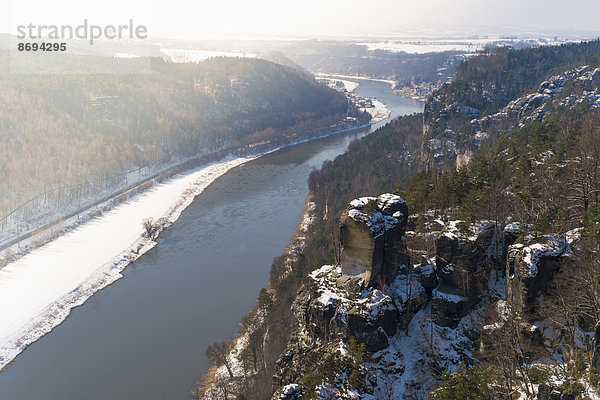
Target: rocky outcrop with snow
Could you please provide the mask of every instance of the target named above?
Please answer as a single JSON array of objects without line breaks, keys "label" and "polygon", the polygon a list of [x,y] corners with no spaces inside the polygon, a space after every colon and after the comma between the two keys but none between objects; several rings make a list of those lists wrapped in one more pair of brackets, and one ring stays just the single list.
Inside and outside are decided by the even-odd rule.
[{"label": "rocky outcrop with snow", "polygon": [[436,243],[436,254],[435,261],[437,278],[440,284],[433,294],[431,305],[433,318],[438,325],[454,328],[459,324],[460,320],[470,312],[479,300],[481,295],[487,291],[489,278],[493,265],[498,265],[491,262],[493,245],[499,239],[495,223],[484,221],[468,226],[461,221],[451,221],[446,223]]},{"label": "rocky outcrop with snow", "polygon": [[[461,364],[473,362],[479,352],[494,345],[487,340],[506,326],[508,311],[518,309],[521,340],[531,344],[528,355],[548,356],[544,349],[546,337],[543,324],[534,320],[534,310],[552,285],[552,280],[559,269],[567,265],[574,233],[564,236],[522,237],[521,223],[511,222],[502,227],[489,220],[468,224],[462,221],[444,221],[428,215],[425,232],[408,231],[408,205],[398,196],[384,194],[377,197],[365,197],[351,201],[340,219],[341,255],[337,265],[324,265],[307,276],[291,308],[299,324],[278,364],[274,379],[274,399],[282,400],[303,398],[334,399],[427,398],[427,393],[440,384],[440,371],[456,371]],[[419,235],[435,245],[434,253],[421,253],[413,247]],[[362,355],[357,352],[356,347],[364,346]],[[420,259],[417,265],[408,254]],[[518,238],[525,242],[515,244]]]},{"label": "rocky outcrop with snow", "polygon": [[[293,305],[293,311],[298,321],[297,329],[280,359],[274,380],[275,394],[273,399],[297,399],[312,396],[321,399],[366,399],[395,398],[402,399],[425,398],[431,390],[440,384],[440,371],[456,371],[461,364],[474,362],[479,351],[486,351],[495,344],[489,340],[507,325],[509,311],[516,310],[519,339],[529,344],[527,357],[547,357],[546,344],[549,332],[535,311],[549,294],[555,274],[570,263],[572,235],[523,236],[521,224],[512,222],[500,227],[490,220],[467,224],[462,221],[445,221],[428,217],[425,232],[406,231],[408,207],[400,197],[387,194],[377,197],[364,197],[351,202],[341,218],[342,255],[340,264],[323,266],[307,276]],[[419,254],[412,246],[419,234],[435,243],[434,257],[421,256],[418,265],[407,254]],[[370,358],[360,358],[352,348],[352,343],[363,345]],[[600,344],[591,359],[593,367],[600,369]],[[542,395],[562,390],[559,386],[539,387]],[[411,238],[411,247],[406,242],[406,236]]]},{"label": "rocky outcrop with snow", "polygon": [[547,294],[554,276],[571,261],[570,257],[571,249],[567,240],[564,236],[556,235],[557,236],[547,235],[536,239],[530,238],[527,243],[520,243],[510,246],[508,250],[507,269],[507,298],[515,311],[520,315],[528,319],[534,318],[539,308],[539,299],[541,295]]},{"label": "rocky outcrop with snow", "polygon": [[427,275],[431,273],[431,268],[421,267],[414,267],[410,274],[400,274],[386,287],[381,289],[365,285],[364,279],[344,275],[340,267],[325,266],[310,274],[294,303],[293,310],[306,334],[316,341],[329,341],[339,338],[346,340],[353,338],[361,343],[365,343],[368,350],[372,352],[380,350],[389,345],[388,338],[394,336],[398,329],[405,329],[415,312],[423,306],[427,300],[426,289],[421,283]]},{"label": "rocky outcrop with snow", "polygon": [[378,286],[392,282],[400,269],[405,268],[409,263],[404,235],[408,216],[408,208],[405,201],[400,197],[388,193],[375,197],[363,197],[352,201],[342,215],[340,223],[341,247],[341,268],[344,275],[363,278],[367,286]]},{"label": "rocky outcrop with snow", "polygon": [[[399,398],[423,398],[438,382],[433,371],[437,369],[454,370],[463,362],[471,358],[476,350],[478,325],[482,320],[482,296],[489,290],[490,264],[490,249],[497,235],[495,224],[488,222],[466,225],[458,221],[435,221],[439,227],[435,259],[423,257],[418,265],[410,261],[406,240],[408,206],[399,196],[385,194],[377,197],[366,197],[353,200],[341,217],[341,256],[339,265],[326,265],[312,272],[306,277],[292,308],[298,322],[298,327],[278,363],[278,372],[274,378],[275,392],[274,399],[304,398],[309,392],[307,381],[314,379],[324,381],[311,393],[321,399],[382,398],[384,387],[392,385]],[[359,364],[349,347],[353,341],[364,346],[372,358]],[[318,378],[313,377],[315,369],[319,371]],[[411,393],[409,397],[402,397],[401,393]]]}]

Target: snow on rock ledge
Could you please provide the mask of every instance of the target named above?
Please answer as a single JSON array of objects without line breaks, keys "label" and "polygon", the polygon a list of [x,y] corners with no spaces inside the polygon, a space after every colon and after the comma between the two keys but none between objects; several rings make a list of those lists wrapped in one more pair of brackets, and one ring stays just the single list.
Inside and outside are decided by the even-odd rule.
[{"label": "snow on rock ledge", "polygon": [[509,247],[509,252],[512,262],[517,262],[521,268],[521,272],[524,277],[531,278],[535,278],[538,274],[540,262],[542,257],[557,257],[562,255],[566,252],[570,250],[569,246],[565,237],[559,236],[547,236],[540,242],[527,245],[521,244],[516,244]]},{"label": "snow on rock ledge", "polygon": [[390,229],[399,224],[405,224],[408,217],[406,202],[399,196],[387,193],[383,194],[378,197],[364,197],[357,199],[351,201],[347,213],[350,218],[357,222],[361,222],[367,225],[375,238],[380,236]]}]

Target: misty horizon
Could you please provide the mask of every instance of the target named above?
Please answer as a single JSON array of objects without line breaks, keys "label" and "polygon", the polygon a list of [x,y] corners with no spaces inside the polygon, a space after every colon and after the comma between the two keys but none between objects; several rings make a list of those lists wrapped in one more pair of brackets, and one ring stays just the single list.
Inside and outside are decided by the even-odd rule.
[{"label": "misty horizon", "polygon": [[565,8],[561,2],[536,0],[525,3],[512,0],[501,3],[486,1],[458,0],[450,3],[438,0],[428,2],[377,0],[367,6],[356,0],[343,2],[331,1],[323,3],[311,0],[300,3],[281,3],[274,0],[203,2],[192,4],[177,0],[165,4],[157,1],[148,3],[136,0],[125,3],[112,0],[94,5],[83,5],[71,0],[61,0],[51,4],[11,3],[8,13],[0,17],[0,32],[14,34],[17,26],[32,23],[38,25],[75,25],[86,19],[98,25],[117,24],[132,19],[147,26],[149,37],[189,40],[332,39],[370,39],[374,38],[405,39],[429,38],[436,39],[493,35],[525,37],[556,36],[567,39],[592,39],[600,36],[595,16],[600,12],[600,3],[590,0],[577,0]]}]

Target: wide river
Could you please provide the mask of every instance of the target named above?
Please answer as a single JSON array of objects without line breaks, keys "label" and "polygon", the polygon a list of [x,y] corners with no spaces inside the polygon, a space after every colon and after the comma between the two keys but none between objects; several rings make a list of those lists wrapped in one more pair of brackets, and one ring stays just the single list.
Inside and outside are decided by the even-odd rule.
[{"label": "wide river", "polygon": [[[82,306],[73,310],[70,316],[50,333],[28,347],[0,376],[0,400],[7,400],[126,400],[182,400],[191,398],[190,392],[197,380],[210,366],[204,354],[208,345],[218,340],[232,338],[242,318],[253,305],[260,288],[266,286],[272,259],[284,251],[294,233],[303,211],[308,190],[306,181],[310,172],[346,150],[349,143],[386,122],[382,121],[369,130],[331,137],[281,150],[231,170],[208,187],[159,238],[159,244],[125,269],[123,278],[97,293]],[[387,83],[361,80],[357,92],[361,96],[376,97],[392,111],[392,117],[422,111],[423,103],[392,94]]]}]

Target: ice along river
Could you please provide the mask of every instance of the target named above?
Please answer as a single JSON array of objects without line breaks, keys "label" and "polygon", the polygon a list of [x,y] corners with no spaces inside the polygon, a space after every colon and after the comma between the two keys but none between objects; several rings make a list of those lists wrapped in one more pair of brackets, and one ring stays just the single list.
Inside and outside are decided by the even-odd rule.
[{"label": "ice along river", "polygon": [[[182,214],[178,221],[161,235],[158,245],[124,270],[123,278],[97,293],[82,306],[73,310],[70,316],[50,333],[28,347],[0,376],[0,399],[27,400],[42,398],[48,400],[85,399],[91,400],[124,399],[157,400],[188,399],[195,382],[210,366],[203,353],[209,344],[233,336],[242,318],[252,306],[260,288],[266,285],[272,259],[281,254],[289,243],[304,208],[309,173],[345,151],[352,140],[366,134],[369,129],[300,145],[273,153],[231,170],[208,187]],[[423,103],[392,94],[387,83],[361,80],[357,92],[361,96],[376,97],[392,111],[392,117],[422,111]]]}]

